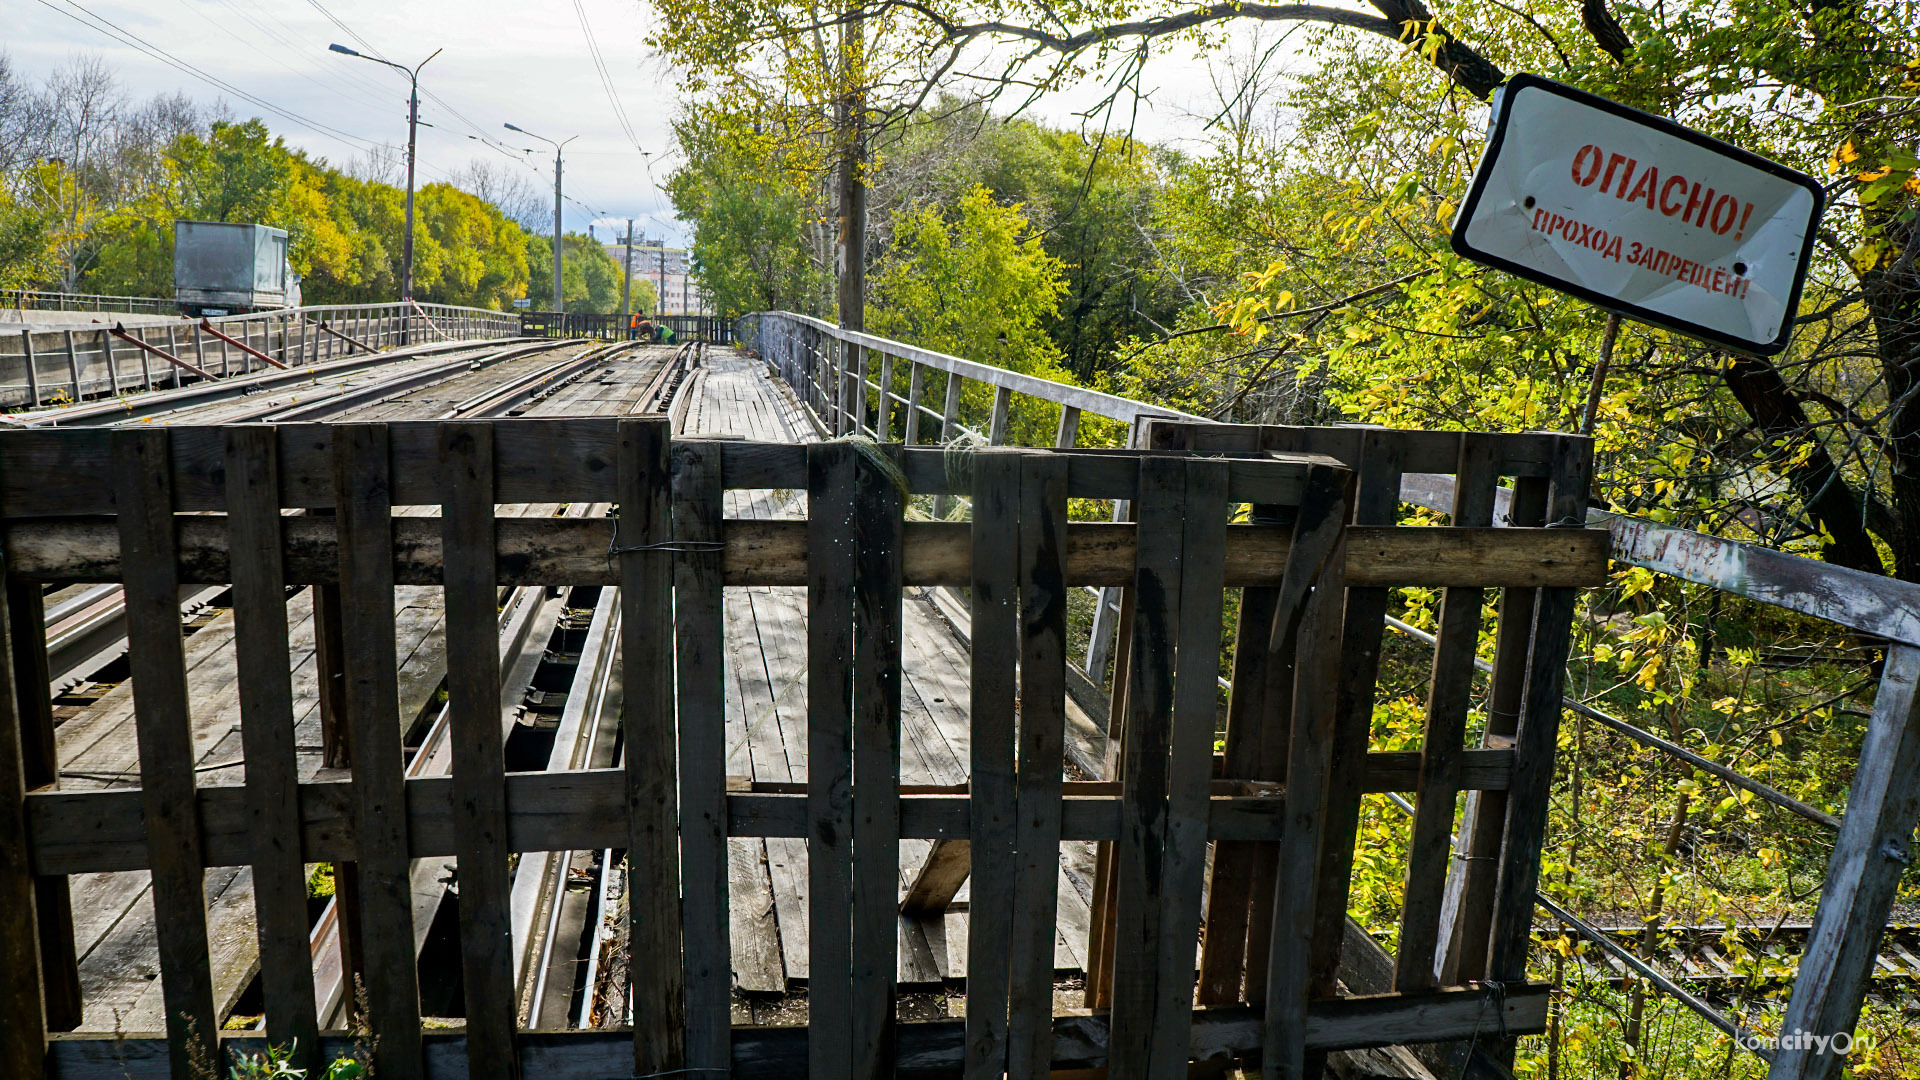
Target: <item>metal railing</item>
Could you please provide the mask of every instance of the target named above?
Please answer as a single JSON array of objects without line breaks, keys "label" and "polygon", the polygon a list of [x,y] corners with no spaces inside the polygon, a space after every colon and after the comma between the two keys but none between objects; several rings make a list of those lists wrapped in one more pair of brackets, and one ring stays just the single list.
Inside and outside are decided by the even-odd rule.
[{"label": "metal railing", "polygon": [[[1816,618],[1888,642],[1886,661],[1844,817],[1834,815],[1569,696],[1564,705],[1647,747],[1836,833],[1835,846],[1781,1031],[1829,1035],[1854,1029],[1900,878],[1912,861],[1910,850],[1920,809],[1920,586],[1626,515],[1591,511],[1585,527],[1608,530],[1612,560]],[[1148,420],[1205,421],[1178,411],[1016,373],[783,312],[769,312],[742,318],[736,336],[759,350],[835,435],[862,434],[893,440],[895,405],[905,406],[904,440],[922,443],[922,417],[934,421],[935,442],[1005,443],[1012,396],[1018,393],[1062,407],[1053,445],[1071,448],[1082,411],[1128,422],[1136,446]],[[1769,1080],[1819,1080],[1838,1071],[1842,1060],[1827,1040],[1784,1040],[1776,1051],[1764,1049],[1746,1026],[1726,1016],[1546,897],[1538,898],[1545,910],[1770,1063]],[[1451,513],[1453,477],[1407,473],[1401,487],[1402,502]],[[960,422],[961,388],[968,379],[996,387],[986,433]],[[1111,644],[1112,598],[1103,594],[1089,647],[1086,673],[1098,685]],[[943,409],[937,411],[922,403],[928,371],[945,374]],[[907,396],[895,394],[895,363],[911,364]],[[1390,617],[1389,626],[1420,641],[1432,636]],[[1505,521],[1507,493],[1503,490],[1495,521]],[[878,381],[869,376],[878,359]]]},{"label": "metal railing", "polygon": [[298,367],[351,355],[438,341],[506,339],[520,336],[520,320],[505,312],[436,304],[392,303],[353,305],[317,305],[190,321],[184,319],[134,324],[95,322],[52,330],[9,330],[0,324],[0,408],[22,409],[66,404],[251,372],[270,366]]},{"label": "metal railing", "polygon": [[138,314],[179,314],[179,303],[172,298],[141,297],[95,294],[82,294],[36,290],[10,289],[0,291],[0,307],[27,310],[94,312],[105,311]]}]

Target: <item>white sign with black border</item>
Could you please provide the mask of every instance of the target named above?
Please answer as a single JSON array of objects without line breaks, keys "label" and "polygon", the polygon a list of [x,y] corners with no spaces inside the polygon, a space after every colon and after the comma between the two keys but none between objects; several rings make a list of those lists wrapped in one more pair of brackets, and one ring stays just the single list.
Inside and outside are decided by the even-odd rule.
[{"label": "white sign with black border", "polygon": [[1825,193],[1817,181],[1805,174],[1658,117],[1537,76],[1520,74],[1500,91],[1486,149],[1452,228],[1452,248],[1467,258],[1558,289],[1630,318],[1664,327],[1745,353],[1771,355],[1785,348],[1791,334]]}]

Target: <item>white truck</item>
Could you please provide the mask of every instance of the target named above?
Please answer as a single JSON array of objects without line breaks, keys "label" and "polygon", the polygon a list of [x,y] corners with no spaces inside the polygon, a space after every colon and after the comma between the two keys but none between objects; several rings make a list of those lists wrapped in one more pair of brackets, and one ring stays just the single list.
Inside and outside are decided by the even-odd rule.
[{"label": "white truck", "polygon": [[257,224],[176,220],[174,258],[175,296],[183,314],[192,317],[236,314],[301,305],[300,280],[290,267],[288,235],[284,230]]}]

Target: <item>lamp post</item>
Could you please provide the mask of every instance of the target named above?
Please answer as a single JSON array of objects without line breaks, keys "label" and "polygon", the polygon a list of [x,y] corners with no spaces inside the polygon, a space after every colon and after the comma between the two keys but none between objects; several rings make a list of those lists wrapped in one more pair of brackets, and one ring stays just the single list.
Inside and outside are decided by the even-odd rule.
[{"label": "lamp post", "polygon": [[557,142],[532,133],[511,123],[504,123],[505,128],[549,144],[555,148],[554,187],[553,278],[553,309],[556,313],[563,312],[562,269],[562,148],[578,136]]},{"label": "lamp post", "polygon": [[[419,96],[418,79],[420,70],[443,50],[439,49],[413,68],[364,54],[334,42],[329,47],[331,51],[381,64],[401,72],[409,78],[411,87],[410,99],[405,216],[405,232],[403,240],[403,267],[402,302],[410,304],[413,299],[415,176]],[[403,344],[407,343],[403,332]]]}]

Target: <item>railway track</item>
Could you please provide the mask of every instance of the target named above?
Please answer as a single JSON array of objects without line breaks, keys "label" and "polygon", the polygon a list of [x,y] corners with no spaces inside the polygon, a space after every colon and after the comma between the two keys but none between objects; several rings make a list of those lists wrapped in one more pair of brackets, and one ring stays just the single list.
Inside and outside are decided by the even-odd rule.
[{"label": "railway track", "polygon": [[[579,347],[583,342],[540,342],[476,348],[421,348],[385,364],[361,358],[325,371],[301,369],[297,382],[276,371],[249,391],[218,385],[153,395],[154,401],[61,411],[60,426],[108,426],[133,422],[204,423],[301,420],[482,418],[522,415],[660,411],[666,406],[695,347],[683,347],[668,357],[635,342]],[[520,770],[574,760],[583,722],[600,758],[612,753],[602,721],[617,714],[618,686],[610,684],[612,590],[578,590],[564,595],[528,587],[503,594],[500,634],[503,663],[502,722],[513,736],[508,752],[540,758],[511,765]],[[123,650],[118,587],[95,585],[48,597],[46,616],[51,641],[58,649],[56,684],[107,668],[108,677],[60,699],[59,718],[81,715],[114,686],[113,656]],[[532,856],[515,901],[532,962],[524,964],[525,999],[534,1010],[566,1009],[578,953],[556,929],[555,912],[573,909],[552,899],[568,892],[568,867],[539,865]],[[338,920],[329,902],[314,923],[313,948],[324,1023],[345,1019]],[[427,860],[416,864],[416,943],[424,954],[449,890],[458,888],[450,867]],[[413,725],[408,775],[432,775],[447,770],[448,736],[444,706]],[[190,631],[219,618],[226,608],[224,588],[183,594],[183,629]],[[502,514],[605,514],[607,506],[502,506]],[[423,989],[453,977],[423,958]],[[585,664],[569,641],[600,642]],[[118,774],[85,777],[95,782],[127,782]],[[640,367],[609,363],[639,353]],[[550,362],[542,355],[558,349],[568,354]],[[240,762],[225,760],[209,768],[226,769]]]},{"label": "railway track", "polygon": [[[1717,926],[1679,925],[1659,928],[1650,963],[1675,981],[1691,986],[1710,996],[1746,989],[1766,988],[1791,982],[1811,929],[1811,923]],[[1911,998],[1920,987],[1920,925],[1898,924],[1886,927],[1876,959],[1872,992],[1884,998]],[[1630,975],[1624,964],[1569,932],[1566,939],[1575,946],[1568,978],[1581,981],[1622,982]],[[1601,928],[1615,943],[1638,953],[1645,929],[1633,925]],[[1535,930],[1536,941],[1549,944],[1561,936],[1558,930],[1545,927]]]}]

